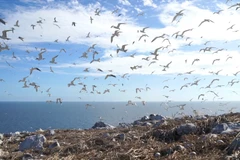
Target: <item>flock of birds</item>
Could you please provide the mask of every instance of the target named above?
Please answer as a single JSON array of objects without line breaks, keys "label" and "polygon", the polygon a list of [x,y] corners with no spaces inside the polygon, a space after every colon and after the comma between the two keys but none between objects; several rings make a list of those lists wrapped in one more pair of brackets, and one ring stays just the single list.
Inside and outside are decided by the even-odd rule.
[{"label": "flock of birds", "polygon": [[[149,55],[141,59],[144,61],[149,61],[149,66],[155,63],[159,60],[158,58],[160,50],[168,50],[168,54],[176,51],[176,49],[169,49],[171,46],[171,38],[180,39],[186,39],[186,42],[192,38],[184,36],[186,33],[194,30],[194,28],[190,28],[185,30],[176,32],[171,35],[165,34],[159,35],[153,38],[150,43],[157,41],[158,39],[162,39],[162,43],[166,41],[168,44],[165,46],[161,46],[153,50]],[[219,95],[221,94],[215,92],[214,89],[210,90],[212,88],[217,88],[227,86],[232,86],[237,83],[239,83],[239,79],[233,79],[228,82],[228,84],[216,85],[214,84],[221,80],[218,78],[214,78],[207,86],[203,86],[198,89],[207,89],[206,93],[201,93],[196,97],[189,100],[189,101],[196,100],[207,101],[207,94],[210,93],[214,96],[213,100],[218,99],[225,99]],[[84,82],[75,82],[81,79],[85,79],[88,77],[75,77],[66,85],[69,87],[78,85],[82,86],[81,90],[78,92],[82,93],[103,94],[109,93],[111,89],[107,89],[102,92],[97,90],[97,86],[93,84],[93,85],[88,88]],[[0,39],[2,39],[2,43],[0,43],[0,53],[5,50],[7,51],[11,51],[7,42],[12,40],[11,39],[10,33],[14,33],[14,30],[20,27],[21,21],[17,20],[13,26],[7,30],[3,30]],[[40,85],[35,82],[31,82],[27,79],[35,72],[41,72],[41,68],[33,66],[32,68],[29,68],[29,74],[17,81],[23,83],[22,88],[26,88],[33,87],[38,93]],[[92,52],[92,57],[90,64],[96,62],[100,62],[100,58],[95,58],[99,54],[95,47],[98,44],[93,44],[84,52],[82,54],[79,58],[83,58],[88,59]],[[121,22],[117,24],[109,27],[115,30],[109,38],[109,43],[114,43],[114,39],[120,36],[123,31],[121,29],[122,25],[127,25],[127,23]],[[115,78],[130,79],[130,73],[126,73],[122,75],[118,75],[114,74],[114,70],[105,71],[100,68],[95,69],[99,72],[106,73],[104,79]],[[208,41],[203,44],[205,47],[200,49],[199,52],[213,52],[213,54],[226,50],[223,48],[219,48],[207,46],[210,41]],[[181,85],[178,90],[182,90],[189,87],[194,86],[198,86],[202,79],[198,77],[195,77],[194,81],[186,83]],[[149,27],[145,27],[140,30],[136,31],[142,35],[136,41],[132,41],[132,45],[143,38],[146,43],[149,36],[146,34]],[[40,49],[36,47],[36,51],[40,52],[36,58],[37,61],[41,61],[45,60],[44,55],[48,50],[45,48],[40,48]],[[172,19],[172,23],[178,23],[184,15],[184,9],[176,13]],[[52,65],[57,64],[57,58],[61,56],[62,52],[66,53],[66,49],[62,48],[58,55],[53,56],[49,62]],[[124,44],[121,46],[117,45],[116,54],[117,55],[121,52],[128,52],[127,48],[130,44]],[[169,93],[177,91],[165,83],[171,80],[175,80],[176,76],[174,79],[167,79],[162,82],[163,86],[163,90],[169,89]],[[42,27],[46,19],[41,18],[35,22],[37,24],[31,24],[30,26],[33,30],[38,26]],[[95,17],[91,16],[89,18],[89,23],[94,24],[94,19],[101,15],[102,11],[98,8],[94,12]],[[164,65],[160,65],[162,72],[167,71],[171,65],[175,65],[173,61],[169,61]],[[135,90],[136,94],[144,91],[148,91],[152,89],[147,85],[144,87],[137,87]],[[177,76],[186,76],[182,78],[184,81],[188,79],[187,75],[192,74],[195,70],[191,70],[184,73],[178,73]],[[199,22],[198,28],[207,23],[214,23],[214,21],[210,19],[205,19]],[[138,65],[132,66],[130,68],[132,71],[137,70],[142,68],[142,64]],[[236,3],[228,8],[238,10],[240,7],[240,3]],[[57,17],[53,17],[53,24],[59,28],[61,28],[58,23]],[[40,91],[41,93],[46,92],[48,97],[51,97],[51,92],[50,94],[51,87],[44,91]],[[136,96],[135,98],[141,101],[144,106],[146,103],[141,96]],[[129,100],[126,105],[137,105],[133,100]],[[117,16],[121,16],[118,9],[114,10],[111,14],[117,14]],[[190,62],[192,66],[193,65],[201,60],[198,58]],[[7,23],[4,19],[0,19],[0,25],[7,25]],[[223,69],[216,72],[210,71],[208,72],[217,76]],[[169,95],[162,95],[167,99],[167,103],[163,103],[166,104],[171,101]],[[62,103],[63,99],[60,97],[56,98],[56,103]],[[78,22],[72,22],[71,27],[78,27]],[[186,104],[182,104],[174,107],[179,107],[182,111]],[[114,87],[117,86],[124,86],[124,84],[108,84]],[[4,78],[4,75],[0,75],[0,82],[5,82]],[[229,55],[225,60],[225,62],[235,57]],[[219,59],[215,59],[212,61],[212,65],[221,60]],[[216,11],[212,14],[218,14],[220,15],[223,10]],[[235,25],[233,24],[226,30],[233,30]],[[127,89],[118,88],[120,92],[126,92]],[[18,57],[12,51],[12,58],[15,59]],[[19,36],[18,39],[24,42],[25,38]],[[70,41],[71,36],[68,36],[65,41],[67,42]],[[14,68],[10,63],[6,61],[6,63],[9,67]],[[83,71],[88,73],[90,68],[86,68]],[[240,73],[240,70],[232,75],[236,76]],[[85,38],[91,38],[89,32]],[[53,69],[50,65],[50,72],[54,73]],[[193,41],[192,42],[185,44],[190,47]],[[92,106],[91,104],[86,104],[86,108]],[[144,12],[137,15],[138,16],[143,16]],[[59,43],[57,38],[53,43]],[[136,53],[130,55],[133,59]],[[52,100],[48,100],[45,102],[53,102]],[[189,63],[186,59],[184,63]],[[238,30],[234,30],[233,32],[238,32]],[[233,93],[238,94],[235,90]],[[151,74],[155,73],[153,70]],[[109,56],[114,57],[112,54]],[[26,52],[30,52],[28,50]]]}]

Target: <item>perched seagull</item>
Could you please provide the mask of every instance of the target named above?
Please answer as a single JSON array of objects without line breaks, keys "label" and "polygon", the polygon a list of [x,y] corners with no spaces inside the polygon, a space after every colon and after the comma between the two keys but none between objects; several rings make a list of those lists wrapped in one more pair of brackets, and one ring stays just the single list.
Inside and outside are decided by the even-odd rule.
[{"label": "perched seagull", "polygon": [[57,62],[55,62],[55,59],[59,56],[57,55],[55,56],[54,56],[50,62],[50,63],[57,64]]},{"label": "perched seagull", "polygon": [[120,28],[120,25],[125,24],[127,23],[118,23],[118,25],[117,26],[113,26],[112,24],[111,28],[114,28],[120,30],[119,26]]},{"label": "perched seagull", "polygon": [[42,71],[38,68],[36,66],[35,68],[31,68],[30,71],[30,76],[34,70]]},{"label": "perched seagull", "polygon": [[183,16],[183,13],[182,13],[184,10],[185,9],[181,10],[179,12],[175,13],[177,14],[173,17],[172,24],[174,20],[175,21],[178,16]]},{"label": "perched seagull", "polygon": [[209,19],[205,19],[199,24],[198,28],[199,27],[205,22],[210,22],[215,23],[211,20]]}]

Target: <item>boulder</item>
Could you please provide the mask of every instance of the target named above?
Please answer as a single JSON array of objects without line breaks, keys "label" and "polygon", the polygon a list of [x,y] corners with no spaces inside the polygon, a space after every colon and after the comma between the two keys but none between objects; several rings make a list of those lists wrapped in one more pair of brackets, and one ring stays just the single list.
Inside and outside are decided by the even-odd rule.
[{"label": "boulder", "polygon": [[101,129],[99,128],[111,129],[116,128],[114,126],[107,124],[101,121],[97,122],[96,122],[92,128],[93,129]]},{"label": "boulder", "polygon": [[178,135],[182,135],[194,133],[197,131],[197,128],[195,124],[191,123],[188,123],[181,125],[179,127],[178,126],[176,130]]},{"label": "boulder", "polygon": [[157,114],[150,114],[149,119],[152,120],[165,120],[165,117]]},{"label": "boulder", "polygon": [[226,150],[227,150],[227,154],[232,154],[236,151],[240,149],[240,138],[236,138],[236,140],[235,138],[229,146],[228,146]]},{"label": "boulder", "polygon": [[218,124],[212,129],[212,133],[218,134],[222,133],[222,132],[227,130],[229,128],[227,124],[225,123],[220,123],[222,124]]},{"label": "boulder", "polygon": [[34,135],[27,137],[24,141],[20,143],[19,148],[20,151],[24,151],[30,149],[38,150],[42,150],[43,148],[44,141],[45,143],[46,141],[45,135],[44,137],[42,134],[37,134],[39,135]]},{"label": "boulder", "polygon": [[56,147],[60,147],[60,143],[59,145],[58,141],[53,142],[51,145],[49,145],[50,150],[51,149]]}]

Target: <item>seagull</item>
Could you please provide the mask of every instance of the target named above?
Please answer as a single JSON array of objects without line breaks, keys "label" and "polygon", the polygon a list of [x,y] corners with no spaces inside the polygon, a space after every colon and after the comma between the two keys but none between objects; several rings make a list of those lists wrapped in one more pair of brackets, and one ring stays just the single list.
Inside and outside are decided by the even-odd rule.
[{"label": "seagull", "polygon": [[14,26],[19,27],[20,27],[18,23],[20,22],[17,20]]},{"label": "seagull", "polygon": [[220,12],[224,11],[222,10],[220,10],[213,13],[214,14],[220,14]]},{"label": "seagull", "polygon": [[50,67],[50,72],[54,73],[54,70],[53,72],[51,65]]},{"label": "seagull", "polygon": [[145,27],[141,30],[140,31],[141,33],[145,33],[145,30],[150,27]]},{"label": "seagull", "polygon": [[194,62],[199,61],[201,60],[199,59],[194,59],[192,63],[193,66]]},{"label": "seagull", "polygon": [[62,104],[62,99],[61,98],[57,98],[56,101],[56,103],[58,103]]},{"label": "seagull", "polygon": [[57,64],[57,62],[55,62],[55,59],[59,56],[57,55],[55,56],[54,56],[50,62],[50,63]]},{"label": "seagull", "polygon": [[86,37],[86,38],[90,38],[90,32],[89,32]]},{"label": "seagull", "polygon": [[[229,9],[234,8],[232,7],[236,7],[236,9],[236,10],[240,7],[240,3],[237,3],[233,5],[228,8]],[[237,7],[235,6],[239,6]]]},{"label": "seagull", "polygon": [[90,19],[91,25],[93,20],[93,19],[90,15]]},{"label": "seagull", "polygon": [[113,39],[116,35],[118,37],[120,35],[118,34],[122,32],[118,30],[117,30],[112,34],[111,39],[111,44],[113,41]]},{"label": "seagull", "polygon": [[238,73],[240,73],[240,71],[238,71],[232,75],[237,76]]},{"label": "seagull", "polygon": [[202,96],[204,96],[204,94],[200,94],[198,97],[198,99]]},{"label": "seagull", "polygon": [[99,15],[101,11],[97,8],[95,11],[95,15],[101,16]]},{"label": "seagull", "polygon": [[105,77],[106,80],[108,77],[112,77],[116,78],[116,76],[112,74],[107,74]]},{"label": "seagull", "polygon": [[199,24],[198,28],[199,27],[205,22],[210,22],[215,23],[211,20],[209,19],[205,19]]},{"label": "seagull", "polygon": [[214,61],[213,59],[212,66],[215,62],[216,61],[220,61],[220,59],[215,59]]},{"label": "seagull", "polygon": [[7,23],[2,19],[0,17],[0,22],[5,25]]},{"label": "seagull", "polygon": [[232,29],[234,29],[232,28],[236,25],[234,24],[228,28],[227,29],[227,30]]},{"label": "seagull", "polygon": [[17,81],[20,82],[25,82],[26,80],[29,76],[24,77],[22,80]]},{"label": "seagull", "polygon": [[58,21],[57,22],[56,17],[54,17],[54,23],[57,23]]},{"label": "seagull", "polygon": [[144,35],[141,35],[138,41],[140,41],[142,37],[150,37],[146,34],[142,34]]},{"label": "seagull", "polygon": [[27,82],[28,81],[24,81],[24,86],[21,88],[28,88],[30,87],[26,84]]},{"label": "seagull", "polygon": [[5,61],[8,65],[9,66],[13,68],[15,68],[13,66],[6,61]]},{"label": "seagull", "polygon": [[122,46],[122,47],[117,49],[117,53],[120,51],[127,52],[127,49],[124,48],[129,44],[125,44],[123,45]]},{"label": "seagull", "polygon": [[181,10],[175,14],[174,18],[173,16],[172,24],[173,22],[174,21],[175,21],[178,16],[183,16],[183,13],[182,13],[184,10],[185,9]]},{"label": "seagull", "polygon": [[46,50],[43,51],[38,54],[39,57],[35,59],[38,60],[42,60],[46,59],[42,57],[42,54],[46,52]]},{"label": "seagull", "polygon": [[120,25],[125,24],[127,23],[118,23],[118,25],[117,26],[113,26],[112,24],[111,28],[114,28],[120,30],[119,26],[120,28]]},{"label": "seagull", "polygon": [[19,36],[18,38],[22,41],[24,41],[24,38]]},{"label": "seagull", "polygon": [[7,37],[7,32],[11,31],[13,30],[3,30],[2,32],[2,36],[1,34],[0,38],[5,40],[9,40],[11,39]]},{"label": "seagull", "polygon": [[38,68],[36,66],[35,68],[31,68],[30,71],[30,76],[34,70],[42,71]]},{"label": "seagull", "polygon": [[32,29],[34,30],[34,29],[36,25],[31,24]]},{"label": "seagull", "polygon": [[66,40],[67,41],[69,41],[70,36],[68,36]]}]

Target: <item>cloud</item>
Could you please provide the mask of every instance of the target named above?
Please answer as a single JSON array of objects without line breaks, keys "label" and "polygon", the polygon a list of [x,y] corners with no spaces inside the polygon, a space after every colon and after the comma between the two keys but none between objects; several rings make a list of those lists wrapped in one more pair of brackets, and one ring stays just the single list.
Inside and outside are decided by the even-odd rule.
[{"label": "cloud", "polygon": [[127,6],[130,6],[132,4],[127,0],[118,0],[119,3]]},{"label": "cloud", "polygon": [[145,6],[149,6],[155,8],[158,6],[152,1],[154,0],[143,0],[143,5]]},{"label": "cloud", "polygon": [[[214,13],[209,9],[199,7],[193,2],[186,1],[182,3],[175,1],[167,4],[161,5],[154,10],[155,11],[161,26],[150,26],[153,24],[144,24],[138,21],[138,17],[128,14],[119,17],[103,6],[99,3],[90,4],[85,6],[77,1],[70,1],[76,4],[70,8],[61,4],[56,7],[44,7],[39,9],[35,8],[30,9],[20,8],[18,12],[6,15],[6,20],[9,24],[4,26],[6,30],[14,24],[18,19],[20,27],[15,27],[15,33],[8,33],[12,40],[8,44],[17,45],[21,49],[25,50],[24,44],[38,45],[41,43],[49,43],[55,45],[62,46],[58,49],[49,48],[48,51],[57,52],[62,48],[67,48],[73,45],[80,44],[87,47],[96,44],[97,50],[101,50],[101,55],[97,58],[101,58],[101,63],[95,62],[90,64],[91,59],[87,59],[88,62],[78,61],[82,63],[74,66],[66,60],[63,64],[58,64],[54,67],[62,68],[66,68],[70,66],[73,68],[83,68],[90,67],[93,71],[100,67],[104,70],[112,69],[114,73],[120,75],[126,72],[133,74],[151,74],[154,70],[154,74],[173,74],[188,72],[190,67],[194,70],[194,74],[209,75],[209,71],[216,71],[224,68],[220,75],[226,75],[228,71],[231,74],[238,69],[231,69],[239,64],[234,60],[238,58],[237,47],[240,32],[235,32],[240,25],[240,22],[234,20],[240,16],[240,14],[234,10],[228,9],[228,5],[221,3],[217,4],[218,9],[225,9],[219,15]],[[124,23],[120,27],[121,32],[119,36],[114,38],[113,43],[110,43],[110,38],[115,29],[110,26],[116,26],[119,22]],[[151,52],[154,52],[157,47],[168,47],[168,48],[158,50],[158,61],[152,65],[148,66],[155,56],[151,56]],[[193,30],[184,34],[184,38],[177,38],[171,36],[178,31],[181,33],[189,28]],[[122,45],[127,44],[126,49],[129,50],[125,53],[120,52],[117,56],[116,50],[117,48],[116,44],[121,47]],[[184,15],[172,23],[172,20],[176,13],[184,8]],[[212,52],[203,53],[198,51],[210,45],[215,47]],[[164,65],[173,60],[173,64],[165,73],[159,65]],[[199,28],[198,25],[205,19],[211,19],[215,23],[205,22]],[[133,71],[129,68],[135,65],[142,65],[142,68]],[[163,34],[168,34],[164,37],[151,42],[155,37]],[[191,63],[195,58],[200,58],[199,62],[192,66]],[[221,59],[226,59],[227,55],[235,57],[227,62]],[[96,8],[101,8],[100,16],[95,15]],[[223,48],[225,50],[216,54],[212,54],[215,50]],[[145,5],[154,5],[153,1],[144,1]],[[212,61],[219,58],[222,60],[211,66]],[[151,57],[149,62],[141,60],[147,56]],[[40,19],[39,17],[43,18],[41,26],[36,23]],[[54,17],[56,17],[57,23],[60,27],[54,26]],[[24,42],[19,40],[18,36],[24,36]],[[145,38],[139,39],[142,34],[148,34]],[[92,25],[90,22],[90,15],[94,19]],[[145,29],[145,33],[139,32],[145,27],[150,27]],[[36,25],[34,30],[31,28],[31,23]],[[34,47],[28,46],[29,50],[34,50]],[[76,22],[76,27],[72,26],[72,22]],[[202,45],[207,41],[211,42],[207,45]],[[233,29],[227,30],[234,23]],[[90,31],[90,38],[85,37]],[[53,43],[58,38],[59,44]],[[87,51],[81,47],[80,52]],[[135,58],[129,56],[136,53]],[[69,42],[65,41],[69,35]],[[27,59],[31,61],[37,57]],[[170,53],[174,48],[177,51]],[[184,64],[186,59],[188,59],[188,63]],[[121,9],[127,12],[126,8]],[[231,66],[229,62],[233,62]]]}]

